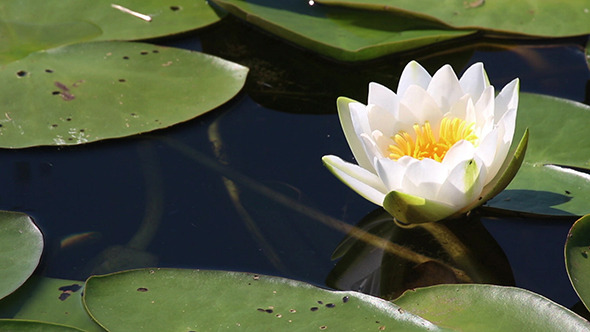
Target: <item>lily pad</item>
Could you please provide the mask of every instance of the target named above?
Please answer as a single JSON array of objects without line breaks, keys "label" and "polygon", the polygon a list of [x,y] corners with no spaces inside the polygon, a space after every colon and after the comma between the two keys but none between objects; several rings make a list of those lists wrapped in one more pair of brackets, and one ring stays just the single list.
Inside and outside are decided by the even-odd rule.
[{"label": "lily pad", "polygon": [[459,285],[439,285],[408,291],[393,302],[405,310],[421,316],[440,326],[467,331],[589,331],[588,322],[580,316],[540,295],[520,288],[490,285],[463,284]]},{"label": "lily pad", "polygon": [[[587,126],[590,120],[590,107],[573,101],[541,95],[521,93],[515,137],[520,137],[528,126],[530,133],[528,148],[523,163],[516,176],[506,189],[487,203],[488,207],[534,214],[561,216],[584,215],[590,213],[590,139]],[[519,142],[513,142],[513,146]]]},{"label": "lily pad", "polygon": [[84,301],[88,311],[97,322],[109,331],[210,331],[238,329],[248,331],[304,331],[327,330],[344,331],[397,330],[412,331],[439,330],[436,326],[417,316],[400,310],[396,305],[381,299],[354,292],[335,292],[321,289],[305,283],[276,277],[245,273],[172,269],[143,269],[90,277],[87,281],[84,297]]},{"label": "lily pad", "polygon": [[78,331],[85,332],[83,330],[76,328],[63,325],[45,322],[31,321],[24,320],[4,319],[0,319],[0,330],[5,331],[27,331],[50,332],[74,332]]},{"label": "lily pad", "polygon": [[[5,22],[12,22],[16,20],[22,24],[49,25],[57,25],[67,22],[87,22],[97,26],[102,30],[102,34],[95,39],[100,40],[132,40],[152,38],[175,34],[207,26],[219,20],[219,16],[205,1],[183,0],[168,1],[160,0],[95,0],[89,1],[67,0],[24,0],[20,1],[2,1],[0,15],[0,26]],[[146,15],[143,19],[141,15]]]},{"label": "lily pad", "polygon": [[88,332],[99,332],[104,330],[92,320],[86,311],[82,303],[82,297],[84,282],[80,281],[59,279],[45,277],[33,276],[21,287],[9,296],[0,301],[0,318],[8,318],[22,320],[39,321],[56,324],[61,324],[81,329]]},{"label": "lily pad", "polygon": [[240,65],[200,53],[142,43],[120,42],[94,42],[69,45],[42,52],[35,52],[20,60],[12,62],[0,68],[0,102],[3,106],[0,118],[0,148],[18,148],[42,145],[65,145],[86,143],[107,138],[122,137],[166,127],[188,120],[216,108],[236,95],[243,86],[248,69]]},{"label": "lily pad", "polygon": [[565,247],[565,259],[567,272],[571,282],[576,292],[586,307],[590,308],[590,250],[590,215],[586,215],[575,222],[570,231],[568,237]]},{"label": "lily pad", "polygon": [[39,262],[43,248],[43,238],[41,233],[28,215],[22,213],[5,211],[0,211],[0,299],[11,293],[23,284],[31,275],[37,266]]},{"label": "lily pad", "polygon": [[467,30],[461,31],[452,30],[435,23],[403,15],[395,15],[388,13],[325,7],[326,6],[310,6],[307,1],[293,0],[276,1],[272,0],[249,1],[235,0],[212,0],[213,3],[233,14],[278,36],[321,54],[340,60],[349,61],[367,60],[388,54],[417,48],[436,43],[466,36],[475,33]]},{"label": "lily pad", "polygon": [[558,0],[532,0],[524,1],[496,0],[492,1],[480,0],[467,0],[463,1],[449,0],[444,1],[436,0],[424,0],[420,1],[408,0],[401,0],[393,2],[389,0],[317,0],[318,3],[381,11],[400,12],[422,18],[428,18],[455,28],[482,29],[499,32],[520,34],[533,36],[560,37],[590,34],[590,8],[586,0],[573,0],[565,2]]},{"label": "lily pad", "polygon": [[99,27],[90,23],[81,21],[64,23],[48,24],[44,25],[33,23],[25,23],[4,21],[0,21],[0,64],[8,63],[23,58],[33,52],[73,43],[87,41],[101,35],[102,31]]}]

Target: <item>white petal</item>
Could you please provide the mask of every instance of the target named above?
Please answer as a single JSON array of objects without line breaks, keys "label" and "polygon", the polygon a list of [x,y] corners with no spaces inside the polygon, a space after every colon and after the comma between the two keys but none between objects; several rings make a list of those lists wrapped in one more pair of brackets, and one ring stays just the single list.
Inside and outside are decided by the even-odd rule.
[{"label": "white petal", "polygon": [[338,98],[338,108],[339,116],[344,133],[350,148],[357,162],[360,166],[374,172],[372,164],[365,148],[364,144],[360,138],[361,134],[365,133],[369,134],[371,132],[367,114],[366,106],[357,102],[347,102],[347,99],[343,98]]},{"label": "white petal", "polygon": [[446,113],[455,102],[464,95],[463,91],[455,74],[451,66],[449,65],[445,65],[438,70],[433,76],[426,90],[432,97],[440,108],[443,113]]},{"label": "white petal", "polygon": [[408,165],[402,182],[403,192],[409,194],[428,199],[435,200],[437,192],[438,192],[440,187],[445,180],[448,174],[448,172],[444,166],[440,163],[428,158],[415,162]]},{"label": "white petal", "polygon": [[386,189],[379,177],[363,168],[358,166],[344,161],[339,157],[331,155],[323,156],[322,160],[331,172],[352,189],[368,200],[378,205],[382,206],[384,198],[386,193]]},{"label": "white petal", "polygon": [[370,105],[372,104],[377,105],[386,110],[394,116],[397,116],[398,110],[399,98],[393,91],[386,87],[380,84],[373,82],[369,83],[368,104]]},{"label": "white petal", "polygon": [[515,79],[506,85],[498,95],[495,100],[495,111],[494,116],[496,120],[501,118],[504,113],[511,109],[518,109],[519,93],[519,79]]},{"label": "white petal", "polygon": [[390,136],[387,136],[382,133],[378,131],[374,131],[372,134],[372,138],[375,143],[376,147],[380,152],[380,156],[376,154],[375,156],[384,157],[388,157],[389,153],[388,149],[389,145],[393,145],[394,143]]},{"label": "white petal", "polygon": [[[376,130],[372,135],[368,135],[364,133],[361,136],[361,140],[365,150],[367,152],[367,156],[371,161],[375,157],[384,157],[384,150],[381,149],[373,138],[373,135],[378,136],[378,132]],[[372,161],[370,168],[363,167],[373,172],[374,168]]]},{"label": "white petal", "polygon": [[[475,118],[473,118],[475,114],[475,108],[471,97],[468,93],[455,102],[450,108],[448,113],[454,118],[464,119],[468,122],[475,122]],[[467,118],[467,117],[468,112],[474,120],[470,121]]]},{"label": "white petal", "polygon": [[494,91],[495,91],[493,86],[490,86],[485,89],[480,98],[476,101],[475,106],[475,111],[476,133],[480,138],[486,135],[491,131],[494,125],[494,110],[495,106]]},{"label": "white petal", "polygon": [[[458,210],[466,206],[470,203],[477,199],[481,192],[484,185],[484,180],[486,176],[485,168],[482,167],[483,162],[475,158],[471,160],[466,160],[458,164],[450,173],[446,180],[441,186],[436,199],[445,202],[456,207]],[[468,171],[473,164],[471,163],[475,163],[475,169],[473,173]]]},{"label": "white petal", "polygon": [[408,108],[414,117],[416,122],[421,125],[428,121],[434,126],[441,122],[443,113],[433,98],[421,87],[414,85],[408,88],[404,94],[400,102],[400,108],[399,119],[405,122],[409,122],[409,119],[402,118],[405,114],[402,113],[402,105]]},{"label": "white petal", "polygon": [[394,125],[396,122],[396,118],[393,114],[381,107],[377,105],[370,104],[367,106],[369,126],[370,126],[372,132],[376,130],[380,131],[382,133],[386,133],[391,134],[394,129]]},{"label": "white petal", "polygon": [[383,182],[388,192],[393,191],[398,191],[402,190],[402,182],[407,165],[398,162],[387,158],[376,158],[375,163],[375,168],[379,177]]},{"label": "white petal", "polygon": [[461,140],[453,145],[448,151],[443,160],[442,163],[449,171],[454,168],[461,162],[472,159],[475,153],[476,149],[471,142],[465,140]]},{"label": "white petal", "polygon": [[498,135],[498,127],[493,130],[484,137],[482,139],[476,149],[475,154],[483,161],[485,168],[490,168],[494,162],[496,155],[499,138]]},{"label": "white petal", "polygon": [[487,182],[494,178],[500,168],[504,162],[507,156],[513,140],[516,114],[516,110],[511,110],[504,115],[498,124],[496,129],[497,131],[497,144],[496,146],[494,160],[487,170],[488,176]]},{"label": "white petal", "polygon": [[464,93],[471,95],[474,100],[478,100],[480,96],[486,87],[490,86],[490,84],[482,63],[475,63],[468,68],[463,74],[459,81]]},{"label": "white petal", "polygon": [[412,61],[407,64],[402,73],[399,82],[397,92],[398,96],[402,96],[410,85],[417,85],[425,89],[427,88],[431,78],[430,74],[419,64],[415,61]]}]

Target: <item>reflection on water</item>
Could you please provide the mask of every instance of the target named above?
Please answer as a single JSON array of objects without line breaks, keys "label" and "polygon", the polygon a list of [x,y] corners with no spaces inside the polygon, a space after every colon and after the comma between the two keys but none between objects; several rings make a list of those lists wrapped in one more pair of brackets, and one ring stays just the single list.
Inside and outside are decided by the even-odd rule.
[{"label": "reflection on water", "polygon": [[[430,70],[449,62],[459,71],[475,61],[484,61],[493,86],[503,86],[508,78],[520,76],[522,91],[535,91],[582,101],[589,75],[578,47],[570,44],[555,48],[524,47],[504,50],[482,48],[430,50],[354,65],[334,63],[245,27],[230,18],[195,35],[169,43],[197,49],[202,43],[204,51],[247,65],[252,69],[244,93],[217,110],[178,126],[135,137],[64,148],[53,147],[0,151],[0,208],[30,213],[44,233],[48,245],[39,272],[54,277],[84,279],[92,267],[100,266],[112,269],[156,264],[160,266],[247,271],[288,277],[320,285],[340,283],[345,288],[360,288],[376,293],[372,277],[380,279],[379,292],[390,296],[401,290],[390,285],[410,287],[435,281],[427,279],[436,274],[444,281],[461,280],[466,276],[474,278],[465,265],[450,258],[448,248],[435,241],[431,246],[432,231],[421,229],[393,229],[388,222],[370,231],[386,239],[394,238],[412,251],[430,259],[410,264],[384,252],[363,256],[368,249],[362,242],[351,242],[338,261],[331,261],[331,254],[346,234],[375,207],[339,182],[322,166],[321,156],[329,153],[353,160],[335,112],[335,100],[340,94],[365,101],[368,81],[376,81],[394,88],[403,65],[413,56]],[[481,260],[485,277],[477,280],[511,284],[511,268],[517,286],[533,290],[569,307],[578,300],[567,279],[563,262],[563,245],[571,220],[560,221],[506,218],[482,220],[490,236],[478,221],[457,221],[453,230],[462,245],[486,257]],[[345,274],[361,256],[366,258],[366,275]],[[74,247],[60,247],[61,240],[73,234],[102,234],[99,238],[89,235],[80,237]],[[392,274],[402,269],[404,274]]]}]

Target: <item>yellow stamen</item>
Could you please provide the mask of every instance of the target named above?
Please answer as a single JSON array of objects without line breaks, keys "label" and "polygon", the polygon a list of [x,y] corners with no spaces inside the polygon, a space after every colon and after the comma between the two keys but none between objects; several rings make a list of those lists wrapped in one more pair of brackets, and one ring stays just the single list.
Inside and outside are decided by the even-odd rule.
[{"label": "yellow stamen", "polygon": [[456,143],[461,140],[467,140],[476,146],[478,138],[474,131],[475,123],[468,123],[464,120],[458,118],[450,119],[446,117],[441,121],[438,136],[436,138],[428,121],[421,126],[417,124],[413,126],[415,138],[403,130],[391,137],[395,144],[389,145],[388,149],[390,159],[397,160],[403,156],[409,156],[421,160],[425,158],[430,158],[436,161],[441,162],[450,148]]}]

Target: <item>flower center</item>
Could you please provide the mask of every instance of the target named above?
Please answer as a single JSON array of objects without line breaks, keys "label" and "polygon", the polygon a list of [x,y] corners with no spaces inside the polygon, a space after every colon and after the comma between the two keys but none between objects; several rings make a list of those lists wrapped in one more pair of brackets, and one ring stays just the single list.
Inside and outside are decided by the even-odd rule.
[{"label": "flower center", "polygon": [[446,117],[442,119],[437,137],[436,138],[428,121],[423,125],[414,124],[413,128],[415,133],[415,138],[403,130],[391,137],[395,144],[388,145],[389,159],[397,160],[403,156],[409,156],[421,160],[425,158],[430,158],[436,161],[441,162],[450,148],[456,143],[461,140],[466,140],[476,145],[478,138],[474,131],[475,123],[468,123],[464,120],[458,118],[450,119]]}]

